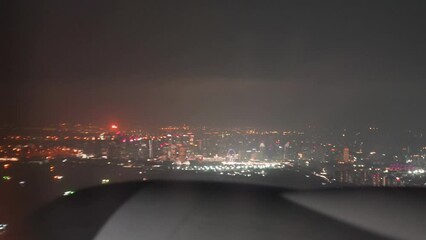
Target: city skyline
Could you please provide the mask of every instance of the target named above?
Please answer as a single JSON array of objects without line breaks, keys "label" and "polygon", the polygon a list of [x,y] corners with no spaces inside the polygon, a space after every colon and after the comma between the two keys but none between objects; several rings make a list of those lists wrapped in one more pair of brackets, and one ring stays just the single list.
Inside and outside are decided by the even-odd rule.
[{"label": "city skyline", "polygon": [[0,190],[2,194],[0,212],[1,220],[0,239],[9,227],[22,220],[25,216],[39,207],[57,198],[78,195],[82,189],[99,185],[117,186],[126,182],[152,182],[158,180],[193,180],[261,185],[280,188],[302,190],[353,187],[368,187],[417,188],[426,186],[426,136],[423,131],[386,129],[371,126],[361,129],[315,128],[289,129],[283,130],[240,127],[229,128],[211,127],[196,127],[188,125],[172,126],[165,126],[157,128],[129,128],[116,122],[108,125],[58,124],[53,126],[22,128],[0,127]]},{"label": "city skyline", "polygon": [[[170,126],[148,130],[123,128],[116,124],[106,126],[60,124],[55,127],[18,129],[1,129],[0,134],[0,161],[3,162],[4,173],[10,172],[11,167],[26,166],[30,168],[32,164],[37,163],[51,167],[50,172],[54,172],[55,165],[64,167],[72,164],[103,166],[115,166],[119,169],[133,168],[154,171],[158,170],[175,172],[188,171],[195,173],[199,171],[233,176],[258,177],[265,177],[270,170],[286,168],[302,170],[333,183],[358,185],[391,186],[417,186],[423,179],[425,169],[426,139],[421,131],[389,131],[373,127],[357,131],[345,129],[334,129],[330,130],[310,128],[299,130],[278,131],[249,128],[216,128],[184,126]],[[4,174],[3,181],[10,181],[14,176]],[[61,180],[64,175],[53,175],[55,181]],[[109,182],[108,178],[103,178],[101,182]],[[242,170],[236,174],[231,171]]]}]

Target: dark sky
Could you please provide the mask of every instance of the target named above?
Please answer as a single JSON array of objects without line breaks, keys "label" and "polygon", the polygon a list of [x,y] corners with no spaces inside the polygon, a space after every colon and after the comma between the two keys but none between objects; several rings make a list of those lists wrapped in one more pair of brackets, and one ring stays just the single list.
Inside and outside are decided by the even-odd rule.
[{"label": "dark sky", "polygon": [[15,1],[2,1],[1,73],[1,122],[21,125],[63,122],[78,122],[135,124],[148,126],[177,123],[202,124],[221,126],[244,125],[293,127],[306,125],[359,127],[371,125],[414,128],[422,128],[426,120],[426,1],[211,1],[75,1]]}]

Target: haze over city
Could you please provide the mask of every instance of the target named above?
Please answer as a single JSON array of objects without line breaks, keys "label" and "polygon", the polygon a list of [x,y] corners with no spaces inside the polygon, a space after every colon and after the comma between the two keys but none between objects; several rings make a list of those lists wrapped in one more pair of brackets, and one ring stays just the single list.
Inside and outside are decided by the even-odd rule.
[{"label": "haze over city", "polygon": [[29,3],[8,1],[3,3],[7,22],[2,47],[1,88],[3,92],[1,122],[16,125],[43,125],[61,122],[108,124],[115,122],[137,125],[158,126],[170,124],[186,124],[228,126],[303,127],[308,125],[354,127],[367,127],[371,125],[398,127],[423,128],[426,114],[422,107],[425,103],[425,41],[424,1],[413,1],[402,6],[398,1],[390,1],[385,5],[379,2],[372,3],[331,1],[313,3],[268,1],[260,6],[254,1],[185,1],[181,2],[159,1],[129,1],[120,5],[110,1],[84,1]]}]

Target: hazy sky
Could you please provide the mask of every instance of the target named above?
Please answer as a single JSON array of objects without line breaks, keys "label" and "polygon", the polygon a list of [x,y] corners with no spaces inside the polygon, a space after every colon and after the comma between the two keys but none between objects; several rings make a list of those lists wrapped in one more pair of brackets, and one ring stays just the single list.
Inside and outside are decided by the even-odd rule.
[{"label": "hazy sky", "polygon": [[322,126],[348,126],[375,125],[422,127],[426,122],[426,1],[332,1],[158,1],[71,1],[2,1],[1,70],[1,106],[0,122],[18,124],[68,122],[118,123],[144,125],[182,123],[224,126],[237,125],[280,126],[289,127],[310,124]]}]

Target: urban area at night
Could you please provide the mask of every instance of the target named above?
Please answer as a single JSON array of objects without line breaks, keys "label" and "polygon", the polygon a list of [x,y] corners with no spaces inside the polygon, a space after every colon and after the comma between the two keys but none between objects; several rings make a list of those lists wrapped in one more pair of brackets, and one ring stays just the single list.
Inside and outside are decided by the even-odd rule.
[{"label": "urban area at night", "polygon": [[[19,220],[40,205],[63,195],[69,195],[80,189],[92,186],[129,181],[144,181],[161,176],[171,176],[176,177],[197,174],[213,176],[227,176],[238,181],[253,180],[258,183],[272,184],[284,187],[298,187],[297,181],[320,183],[317,187],[362,186],[390,187],[411,186],[424,186],[426,182],[426,143],[423,133],[410,130],[401,131],[383,130],[377,127],[368,127],[356,130],[342,129],[319,129],[309,126],[303,129],[273,130],[275,129],[193,127],[184,125],[170,126],[148,130],[125,128],[118,125],[102,126],[63,123],[55,126],[39,128],[2,128],[0,149],[1,173],[0,193],[2,197],[0,210],[1,230],[5,230],[8,223]],[[7,208],[8,204],[15,204],[15,209]]]},{"label": "urban area at night", "polygon": [[0,1],[0,16],[4,25],[0,39],[0,240],[317,240],[426,240],[426,224],[426,1],[293,0],[51,0],[35,1]]}]

